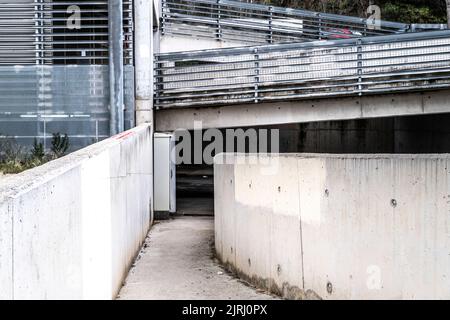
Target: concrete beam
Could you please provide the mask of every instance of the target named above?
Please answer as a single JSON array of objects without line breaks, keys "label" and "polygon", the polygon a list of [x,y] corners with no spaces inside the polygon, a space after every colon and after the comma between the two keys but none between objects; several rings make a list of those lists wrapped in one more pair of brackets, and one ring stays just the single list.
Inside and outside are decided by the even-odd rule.
[{"label": "concrete beam", "polygon": [[258,126],[327,121],[375,118],[398,116],[450,113],[450,105],[448,101],[450,96],[450,90],[441,90],[422,93],[409,93],[369,96],[309,100],[286,102],[278,102],[258,104],[235,105],[216,107],[173,109],[157,110],[156,115],[156,131],[170,131],[180,128],[193,129],[194,121],[202,121],[203,128],[224,128]]},{"label": "concrete beam", "polygon": [[217,49],[241,46],[249,45],[247,43],[239,42],[223,41],[219,41],[215,39],[211,38],[203,38],[180,36],[174,36],[169,34],[161,36],[160,45],[160,53],[167,53],[185,51],[203,50],[210,49]]}]

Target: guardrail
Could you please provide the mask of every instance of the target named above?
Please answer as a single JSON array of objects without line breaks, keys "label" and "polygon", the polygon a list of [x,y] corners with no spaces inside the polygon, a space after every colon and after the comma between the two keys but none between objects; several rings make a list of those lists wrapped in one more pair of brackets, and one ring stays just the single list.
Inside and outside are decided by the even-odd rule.
[{"label": "guardrail", "polygon": [[160,108],[255,103],[282,100],[305,99],[324,97],[351,96],[445,88],[450,87],[450,31],[436,31],[333,41],[320,41],[186,52],[162,54],[155,56],[155,108]]},{"label": "guardrail", "polygon": [[[237,1],[219,0],[162,0],[161,30],[163,34],[167,33],[177,35],[212,38],[234,42],[243,42],[251,44],[276,43],[330,39],[358,38],[362,36],[371,36],[409,32],[411,25],[400,23],[323,13],[304,10],[285,8],[246,3]],[[441,28],[441,26],[431,26],[431,28]],[[427,28],[427,24],[421,26]]]}]

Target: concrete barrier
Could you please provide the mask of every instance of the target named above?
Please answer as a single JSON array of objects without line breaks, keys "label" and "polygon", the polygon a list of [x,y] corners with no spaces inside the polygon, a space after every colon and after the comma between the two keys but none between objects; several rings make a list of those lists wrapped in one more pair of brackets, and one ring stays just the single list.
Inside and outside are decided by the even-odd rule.
[{"label": "concrete barrier", "polygon": [[[450,155],[325,155],[299,154],[274,156],[260,155],[227,155],[227,164],[222,164],[226,155],[218,155],[215,160],[215,201],[216,251],[222,261],[241,276],[257,285],[289,298],[360,299],[450,299]],[[272,159],[272,167],[267,165],[267,159]]]},{"label": "concrete barrier", "polygon": [[138,252],[152,222],[151,204],[152,186],[152,139],[149,126],[145,125],[136,128],[24,173],[5,179],[0,186],[0,299],[111,299],[115,297],[132,262]]}]

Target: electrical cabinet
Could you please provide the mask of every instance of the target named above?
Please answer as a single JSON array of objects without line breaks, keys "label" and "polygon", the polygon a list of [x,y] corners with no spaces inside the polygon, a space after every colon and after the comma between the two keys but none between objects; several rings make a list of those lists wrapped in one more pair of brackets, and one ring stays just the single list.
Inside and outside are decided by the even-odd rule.
[{"label": "electrical cabinet", "polygon": [[154,138],[154,209],[156,218],[168,218],[170,213],[176,213],[176,171],[175,148],[175,138],[174,134],[168,133],[155,133]]}]

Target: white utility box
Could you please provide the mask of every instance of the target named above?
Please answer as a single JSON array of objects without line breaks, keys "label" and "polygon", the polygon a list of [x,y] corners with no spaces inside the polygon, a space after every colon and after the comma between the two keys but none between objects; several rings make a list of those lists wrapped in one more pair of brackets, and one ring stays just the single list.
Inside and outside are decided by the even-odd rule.
[{"label": "white utility box", "polygon": [[174,134],[168,133],[155,133],[154,136],[154,206],[155,216],[157,219],[168,218],[170,213],[176,213],[176,179],[175,138]]}]

